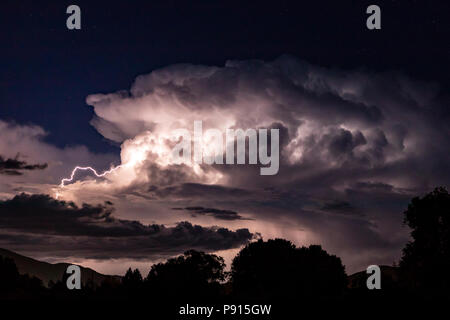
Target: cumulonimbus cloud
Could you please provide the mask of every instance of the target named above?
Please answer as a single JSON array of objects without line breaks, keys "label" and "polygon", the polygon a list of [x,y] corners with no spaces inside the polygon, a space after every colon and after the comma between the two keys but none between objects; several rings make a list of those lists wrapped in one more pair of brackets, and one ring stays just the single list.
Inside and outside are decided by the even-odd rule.
[{"label": "cumulonimbus cloud", "polygon": [[[116,177],[109,177],[116,185],[126,181],[126,186],[147,184],[160,185],[172,185],[178,182],[233,184],[229,182],[260,184],[259,179],[248,179],[256,173],[248,166],[240,166],[246,170],[221,166],[194,168],[168,165],[167,160],[170,149],[169,137],[172,130],[180,128],[192,130],[195,119],[203,121],[204,129],[211,128],[225,129],[230,128],[267,128],[276,126],[281,129],[281,162],[280,175],[270,180],[275,184],[291,177],[293,169],[317,173],[351,167],[364,179],[394,184],[399,187],[418,187],[419,182],[406,177],[404,171],[427,152],[443,157],[446,149],[437,144],[428,144],[429,139],[443,139],[449,135],[444,119],[448,119],[438,99],[438,86],[412,80],[400,74],[390,73],[375,73],[322,68],[288,56],[284,56],[272,62],[254,61],[228,61],[223,68],[184,64],[166,67],[138,77],[129,90],[106,94],[94,94],[87,97],[87,103],[94,108],[95,116],[91,123],[105,138],[122,143],[121,163],[132,163],[133,170],[118,170]],[[403,163],[406,169],[388,170]],[[441,113],[441,120],[435,112]]]}]

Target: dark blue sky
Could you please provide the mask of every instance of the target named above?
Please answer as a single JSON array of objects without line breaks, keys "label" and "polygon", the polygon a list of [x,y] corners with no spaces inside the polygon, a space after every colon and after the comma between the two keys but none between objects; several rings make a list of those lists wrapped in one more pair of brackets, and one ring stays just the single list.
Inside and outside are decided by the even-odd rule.
[{"label": "dark blue sky", "polygon": [[[259,1],[248,4],[237,2],[190,1],[185,4],[169,1],[158,4],[154,1],[3,1],[0,10],[0,119],[40,125],[49,132],[48,141],[59,146],[82,144],[97,152],[119,150],[102,138],[89,123],[93,114],[91,108],[86,105],[85,98],[88,94],[127,89],[137,75],[147,73],[156,68],[180,62],[221,65],[228,59],[273,59],[287,52],[317,65],[401,71],[419,79],[436,81],[449,89],[450,56],[449,23],[450,6],[447,2],[401,1],[308,1],[304,3],[279,1],[268,3]],[[380,5],[382,12],[382,30],[370,31],[365,28],[365,8],[373,2]],[[82,31],[70,31],[66,29],[66,7],[71,4],[80,5],[82,13]]]}]

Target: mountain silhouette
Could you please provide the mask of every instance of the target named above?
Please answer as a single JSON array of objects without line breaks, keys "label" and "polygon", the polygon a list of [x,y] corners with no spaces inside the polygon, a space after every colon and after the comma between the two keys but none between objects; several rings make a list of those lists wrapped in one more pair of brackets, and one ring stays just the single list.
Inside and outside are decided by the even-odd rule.
[{"label": "mountain silhouette", "polygon": [[[38,278],[42,280],[44,285],[48,287],[50,281],[54,282],[61,281],[70,263],[59,263],[53,264],[33,259],[8,250],[0,248],[0,256],[6,257],[12,259],[15,263],[20,274],[27,274]],[[122,277],[118,276],[104,275],[99,273],[92,269],[80,266],[81,272],[81,280],[83,284],[91,283],[95,286],[100,286],[103,282],[116,283],[120,283]]]}]

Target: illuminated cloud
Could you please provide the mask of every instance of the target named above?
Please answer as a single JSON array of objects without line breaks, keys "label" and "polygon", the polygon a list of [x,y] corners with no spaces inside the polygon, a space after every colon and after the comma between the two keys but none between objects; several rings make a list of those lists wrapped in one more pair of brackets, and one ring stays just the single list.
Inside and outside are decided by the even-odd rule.
[{"label": "illuminated cloud", "polygon": [[[289,181],[310,180],[330,172],[334,176],[343,173],[332,185],[341,189],[358,179],[393,184],[397,187],[424,188],[421,180],[407,177],[406,171],[425,154],[443,155],[446,147],[428,144],[428,139],[440,139],[442,134],[449,134],[443,121],[436,121],[437,114],[428,110],[439,110],[438,89],[435,85],[413,81],[400,74],[363,72],[321,68],[285,55],[273,62],[253,61],[228,61],[223,68],[184,64],[166,67],[138,77],[129,89],[107,94],[95,94],[88,96],[86,102],[94,108],[95,116],[91,123],[105,138],[121,143],[121,166],[97,186],[82,184],[83,188],[109,188],[113,190],[144,190],[151,186],[168,186],[184,183],[195,183],[258,187],[267,181],[272,185],[281,185]],[[256,168],[246,165],[234,166],[224,165],[172,164],[170,155],[175,142],[171,140],[174,130],[182,128],[192,132],[196,120],[202,120],[204,129],[217,128],[224,132],[229,128],[280,128],[281,166],[279,174],[269,180],[255,175]],[[351,168],[356,174],[343,176]],[[73,185],[72,191],[82,186]]]}]

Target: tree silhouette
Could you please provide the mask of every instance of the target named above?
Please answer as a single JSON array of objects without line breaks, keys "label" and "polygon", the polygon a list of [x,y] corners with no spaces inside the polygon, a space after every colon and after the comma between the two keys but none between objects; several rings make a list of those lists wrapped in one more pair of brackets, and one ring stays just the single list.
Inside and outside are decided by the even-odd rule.
[{"label": "tree silhouette", "polygon": [[14,260],[9,258],[0,256],[0,298],[32,298],[37,297],[43,292],[44,288],[41,280],[35,277],[31,277],[27,274],[23,275],[20,275]]},{"label": "tree silhouette", "polygon": [[225,275],[224,268],[225,266],[223,258],[213,254],[208,254],[192,250],[188,250],[183,255],[170,259],[164,263],[159,263],[152,266],[146,280],[147,286],[156,294],[166,296],[190,298],[195,297],[212,297],[218,294],[220,289],[220,282],[225,280]]},{"label": "tree silhouette", "polygon": [[143,279],[139,270],[137,269],[133,270],[129,268],[126,273],[124,277],[122,279],[122,285],[121,287],[122,291],[126,296],[135,298],[139,297],[142,293],[143,287]]},{"label": "tree silhouette", "polygon": [[428,296],[439,295],[445,294],[446,289],[450,287],[450,196],[445,188],[440,187],[421,198],[417,197],[413,198],[407,209],[404,213],[404,222],[412,229],[411,234],[412,239],[403,250],[403,255],[400,264],[404,284],[415,291]]},{"label": "tree silhouette", "polygon": [[12,259],[0,256],[0,292],[5,293],[15,289],[19,282],[20,275],[14,262]]},{"label": "tree silhouette", "polygon": [[335,256],[330,255],[319,246],[315,245],[308,247],[297,248],[289,241],[281,239],[276,239],[265,242],[261,240],[249,244],[239,252],[232,262],[231,277],[233,291],[235,295],[247,298],[260,298],[287,297],[291,298],[302,297],[325,297],[339,294],[346,288],[346,273],[340,259]]},{"label": "tree silhouette", "polygon": [[137,287],[141,285],[143,281],[143,279],[139,270],[137,269],[134,270],[134,271],[130,268],[129,268],[126,273],[125,275],[122,279],[122,283],[124,286],[132,288]]}]

